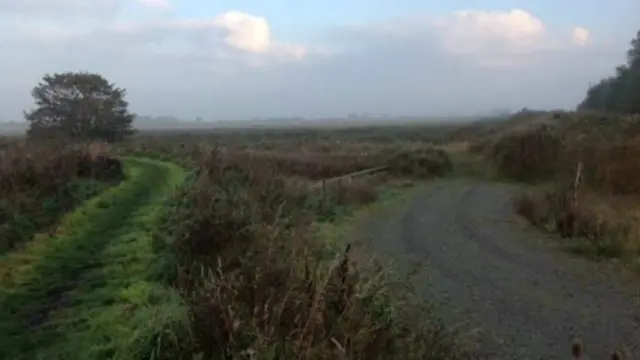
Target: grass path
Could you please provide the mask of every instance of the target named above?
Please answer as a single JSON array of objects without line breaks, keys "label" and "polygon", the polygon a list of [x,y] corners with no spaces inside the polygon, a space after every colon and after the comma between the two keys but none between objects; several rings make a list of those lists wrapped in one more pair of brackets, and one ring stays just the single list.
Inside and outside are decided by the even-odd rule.
[{"label": "grass path", "polygon": [[163,341],[163,331],[172,325],[187,321],[185,311],[177,294],[155,281],[160,275],[161,264],[158,255],[153,253],[151,232],[164,199],[184,180],[185,172],[176,165],[147,159],[125,158],[124,162],[127,179],[120,185],[107,191],[64,218],[53,237],[42,235],[37,236],[24,248],[0,258],[0,359],[84,359],[130,359],[149,358],[149,353]]}]

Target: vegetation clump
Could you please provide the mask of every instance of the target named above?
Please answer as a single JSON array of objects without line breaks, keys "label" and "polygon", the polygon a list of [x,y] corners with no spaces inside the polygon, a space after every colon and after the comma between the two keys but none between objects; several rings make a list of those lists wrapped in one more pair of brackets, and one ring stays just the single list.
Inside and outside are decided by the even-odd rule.
[{"label": "vegetation clump", "polygon": [[76,146],[28,145],[14,144],[3,151],[0,155],[0,225],[0,253],[8,250],[31,237],[35,233],[52,225],[65,213],[83,201],[101,192],[105,187],[117,183],[125,177],[119,160],[107,156],[104,148],[96,144]]},{"label": "vegetation clump", "polygon": [[388,160],[388,167],[391,174],[402,176],[411,176],[424,178],[445,175],[453,170],[453,164],[446,151],[433,147],[420,147],[422,148],[404,150],[397,153]]},{"label": "vegetation clump", "polygon": [[554,172],[561,145],[561,140],[550,126],[543,125],[536,128],[508,134],[500,137],[485,149],[486,154],[491,160],[497,172],[502,176],[519,180],[525,180],[529,181],[547,178]]}]

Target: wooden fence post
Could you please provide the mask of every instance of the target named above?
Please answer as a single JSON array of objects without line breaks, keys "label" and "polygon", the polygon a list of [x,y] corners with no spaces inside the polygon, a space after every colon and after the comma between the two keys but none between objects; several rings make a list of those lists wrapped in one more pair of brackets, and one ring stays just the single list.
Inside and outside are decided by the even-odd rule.
[{"label": "wooden fence post", "polygon": [[574,180],[573,189],[573,193],[572,206],[573,210],[576,210],[578,206],[578,193],[581,182],[582,181],[583,163],[582,161],[579,161],[577,165],[576,172]]},{"label": "wooden fence post", "polygon": [[579,201],[578,194],[582,179],[583,166],[583,162],[579,161],[577,165],[575,177],[574,179],[572,199],[572,214],[574,218],[573,221],[571,230],[573,235],[575,235],[579,232],[578,225],[579,221],[577,221]]}]

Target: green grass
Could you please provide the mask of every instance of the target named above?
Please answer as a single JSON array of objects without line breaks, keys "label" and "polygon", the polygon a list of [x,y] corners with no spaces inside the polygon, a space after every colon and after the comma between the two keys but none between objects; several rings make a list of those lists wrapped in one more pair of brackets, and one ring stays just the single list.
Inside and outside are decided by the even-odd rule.
[{"label": "green grass", "polygon": [[149,358],[154,348],[165,349],[168,334],[163,333],[167,329],[188,328],[187,312],[178,294],[160,283],[161,257],[153,251],[151,234],[164,199],[185,177],[184,171],[175,165],[147,159],[125,158],[126,181],[90,201],[63,219],[54,236],[38,235],[23,248],[9,254],[0,260],[0,350],[9,359],[132,359]]},{"label": "green grass", "polygon": [[0,228],[0,256],[31,238],[37,233],[45,230],[56,223],[65,213],[87,200],[101,193],[107,188],[114,184],[90,179],[77,179],[59,187],[55,193],[44,196],[36,193],[28,201],[10,206],[8,202],[0,201],[0,218],[9,218]]},{"label": "green grass", "polygon": [[332,246],[336,246],[340,249],[345,246],[345,239],[354,239],[356,233],[365,221],[370,218],[384,216],[385,213],[392,213],[396,211],[398,207],[405,205],[410,201],[412,197],[423,191],[428,181],[397,180],[386,183],[378,188],[378,200],[368,205],[347,207],[341,209],[341,216],[337,217],[332,221],[321,221],[314,223],[314,232],[319,240],[329,243]]}]

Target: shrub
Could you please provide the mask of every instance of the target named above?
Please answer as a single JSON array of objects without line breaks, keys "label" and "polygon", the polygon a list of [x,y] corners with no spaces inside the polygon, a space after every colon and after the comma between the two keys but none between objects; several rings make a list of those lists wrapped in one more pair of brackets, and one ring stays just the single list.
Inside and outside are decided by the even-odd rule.
[{"label": "shrub", "polygon": [[493,164],[499,175],[512,179],[529,181],[546,179],[553,175],[557,167],[557,161],[561,147],[561,139],[554,133],[553,128],[547,125],[508,134],[501,136],[490,146],[486,148],[485,152]]},{"label": "shrub", "polygon": [[424,147],[414,150],[405,150],[396,154],[388,161],[389,171],[392,175],[406,176],[425,177],[440,176],[453,171],[453,165],[448,155],[444,150],[431,147]]}]

